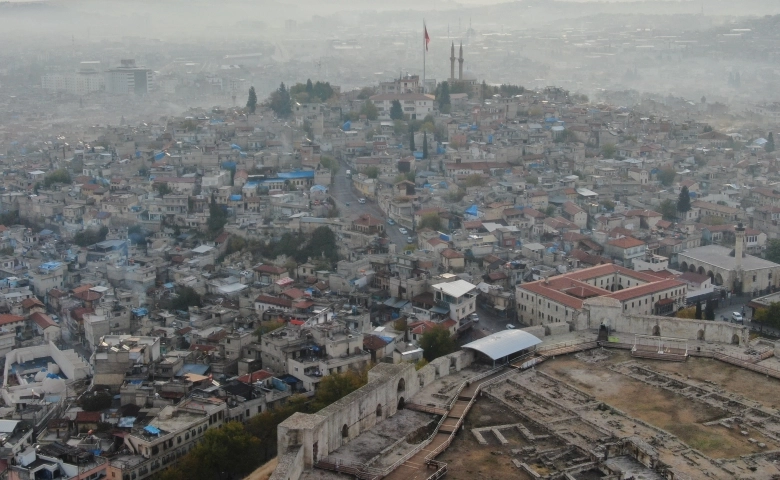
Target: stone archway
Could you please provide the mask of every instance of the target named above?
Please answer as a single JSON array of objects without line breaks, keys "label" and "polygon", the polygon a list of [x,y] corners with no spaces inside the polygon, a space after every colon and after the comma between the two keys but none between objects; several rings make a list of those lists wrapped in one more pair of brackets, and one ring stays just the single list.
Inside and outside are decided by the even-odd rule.
[{"label": "stone archway", "polygon": [[652,333],[653,336],[660,336],[660,327],[659,325],[655,325],[653,328]]},{"label": "stone archway", "polygon": [[397,410],[403,410],[405,407],[405,400],[403,396],[399,398],[397,406]]},{"label": "stone archway", "polygon": [[380,404],[378,404],[376,408],[376,417],[381,418],[382,416],[382,405]]},{"label": "stone archway", "polygon": [[694,264],[690,264],[689,267],[688,271],[691,273],[695,273],[696,272],[696,268]]},{"label": "stone archway", "polygon": [[697,340],[702,341],[704,340],[705,333],[703,329],[700,329],[697,333]]},{"label": "stone archway", "polygon": [[722,286],[723,284],[723,278],[721,274],[719,272],[715,277],[713,281],[715,285]]},{"label": "stone archway", "polygon": [[697,273],[701,275],[705,275],[705,271],[704,267],[700,266],[699,265],[697,272]]},{"label": "stone archway", "polygon": [[680,265],[680,270],[684,272],[688,270],[688,264],[686,261],[682,261]]},{"label": "stone archway", "polygon": [[710,279],[713,284],[715,280],[715,278],[714,274],[711,270],[707,272],[707,275]]},{"label": "stone archway", "polygon": [[731,342],[732,345],[739,345],[740,343],[739,336],[736,334],[735,333],[732,337]]},{"label": "stone archway", "polygon": [[348,438],[349,436],[349,430],[348,425],[345,424],[342,426],[341,433],[342,438]]},{"label": "stone archway", "polygon": [[405,390],[405,379],[403,378],[401,378],[398,383],[397,387],[397,391],[398,393],[406,391]]}]

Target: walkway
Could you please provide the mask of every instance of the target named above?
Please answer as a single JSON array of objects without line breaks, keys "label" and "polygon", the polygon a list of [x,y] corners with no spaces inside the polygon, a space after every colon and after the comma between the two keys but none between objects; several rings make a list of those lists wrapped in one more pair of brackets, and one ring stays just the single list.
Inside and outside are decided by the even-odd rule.
[{"label": "walkway", "polygon": [[440,422],[431,442],[385,477],[390,480],[425,480],[431,478],[440,478],[446,471],[446,464],[434,461],[436,457],[447,448],[460,428],[480,389],[500,377],[513,372],[502,369],[469,384],[464,384],[450,408],[448,413]]}]

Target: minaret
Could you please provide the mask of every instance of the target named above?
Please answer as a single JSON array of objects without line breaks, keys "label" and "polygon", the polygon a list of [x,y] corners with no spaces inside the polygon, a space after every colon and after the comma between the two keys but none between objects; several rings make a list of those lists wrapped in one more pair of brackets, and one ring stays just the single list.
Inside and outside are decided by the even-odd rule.
[{"label": "minaret", "polygon": [[462,41],[460,44],[459,59],[458,57],[459,67],[459,75],[458,79],[462,81],[463,79],[463,64],[464,60],[463,55]]},{"label": "minaret", "polygon": [[455,55],[454,42],[452,42],[451,51],[451,55],[450,59],[451,63],[451,67],[450,80],[454,80],[455,66],[455,62],[456,58]]},{"label": "minaret", "polygon": [[741,265],[743,254],[745,235],[745,228],[741,222],[735,227],[735,247],[734,252],[736,269],[740,269]]}]

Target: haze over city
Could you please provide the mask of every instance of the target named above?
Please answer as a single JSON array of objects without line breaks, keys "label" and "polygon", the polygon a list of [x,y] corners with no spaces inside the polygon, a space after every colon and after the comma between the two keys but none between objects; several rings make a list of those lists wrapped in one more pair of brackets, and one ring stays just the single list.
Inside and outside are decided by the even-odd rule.
[{"label": "haze over city", "polygon": [[776,479],[780,433],[780,162],[774,141],[780,130],[780,3],[775,0],[427,0],[0,0],[0,480],[438,480]]}]

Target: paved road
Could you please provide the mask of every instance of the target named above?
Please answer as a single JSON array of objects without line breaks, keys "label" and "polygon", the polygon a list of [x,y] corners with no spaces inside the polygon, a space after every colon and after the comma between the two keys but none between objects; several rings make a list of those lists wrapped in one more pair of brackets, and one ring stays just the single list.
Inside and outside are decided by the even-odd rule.
[{"label": "paved road", "polygon": [[[346,170],[353,168],[342,161],[338,172],[331,186],[330,193],[336,202],[340,212],[340,218],[353,219],[357,217],[361,214],[368,213],[375,217],[386,221],[386,217],[377,204],[373,201],[369,200],[365,204],[361,204],[357,201],[360,197],[359,193],[353,188],[351,180],[346,177]],[[385,230],[390,241],[395,244],[400,251],[407,243],[407,235],[403,235],[399,230],[397,225],[390,226],[385,223]]]}]

